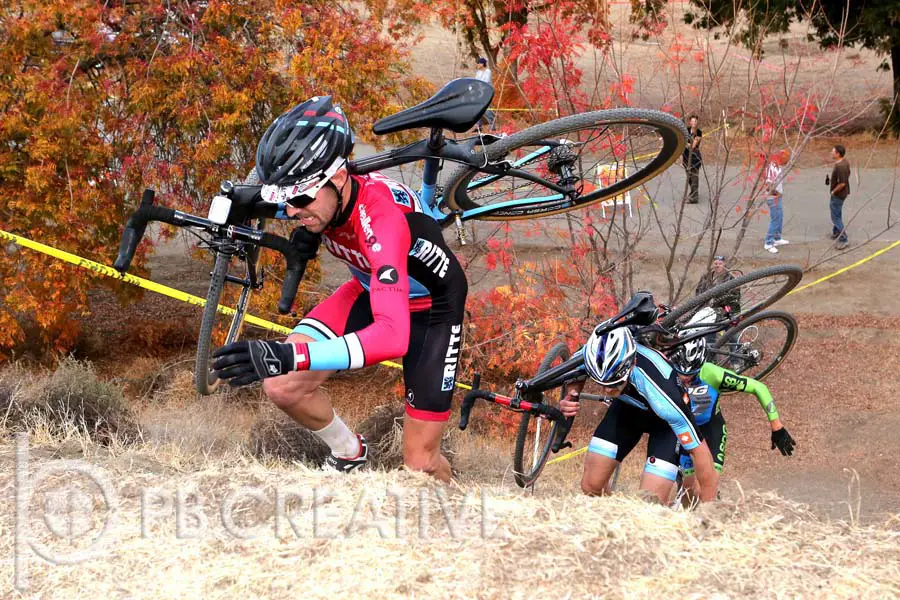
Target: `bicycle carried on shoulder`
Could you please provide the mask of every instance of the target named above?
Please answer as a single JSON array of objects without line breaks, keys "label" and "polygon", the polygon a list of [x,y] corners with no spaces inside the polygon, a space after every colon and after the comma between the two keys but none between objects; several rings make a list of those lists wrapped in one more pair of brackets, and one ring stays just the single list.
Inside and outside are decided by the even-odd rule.
[{"label": "bicycle carried on shoulder", "polygon": [[[721,284],[671,309],[665,309],[661,315],[648,292],[638,292],[618,314],[597,326],[595,330],[599,335],[623,326],[631,328],[638,341],[666,353],[697,338],[722,334],[709,350],[711,362],[758,379],[767,376],[779,366],[792,348],[797,332],[796,321],[786,313],[763,310],[784,296],[799,283],[803,272],[800,268],[786,265],[759,270]],[[581,354],[573,356],[565,343],[558,343],[544,356],[534,377],[516,381],[512,395],[502,395],[479,388],[480,378],[476,373],[473,389],[463,399],[459,427],[464,430],[468,425],[474,404],[481,399],[522,414],[517,433],[513,458],[515,482],[522,488],[532,486],[540,475],[551,454],[571,445],[566,439],[574,419],[564,417],[558,407],[568,384],[587,377]],[[734,297],[735,292],[741,296],[743,308],[734,312],[724,311],[716,322],[688,326],[687,322],[696,311],[723,297]],[[784,342],[770,347],[759,346],[759,331],[771,328],[774,322],[787,331]],[[610,402],[602,397],[581,392],[580,399]],[[748,333],[756,331],[752,341]]]},{"label": "bicycle carried on shoulder", "polygon": [[[445,137],[445,129],[459,134],[473,129],[494,98],[492,85],[467,77],[450,82],[428,100],[376,122],[372,131],[378,136],[418,128],[429,128],[429,137],[411,144],[348,162],[349,173],[360,175],[418,161],[425,162],[420,200],[424,211],[446,228],[455,224],[459,240],[466,243],[462,223],[468,220],[507,220],[535,218],[564,212],[612,199],[660,174],[676,161],[685,145],[686,131],[680,120],[664,112],[636,109],[618,109],[590,112],[554,119],[505,137],[480,133],[458,140]],[[235,342],[241,331],[251,291],[264,283],[256,265],[261,246],[279,251],[288,262],[278,309],[283,315],[289,312],[306,265],[285,238],[263,232],[265,219],[286,218],[275,206],[260,202],[260,187],[252,174],[243,186],[224,182],[219,195],[231,204],[224,218],[213,219],[213,205],[207,218],[153,205],[153,190],[146,190],[141,205],[128,220],[114,267],[125,273],[149,222],[157,221],[192,229],[215,256],[201,326],[195,368],[195,386],[201,394],[213,393],[219,381],[209,368],[213,333],[221,309],[218,305],[226,283],[242,286],[225,343]],[[439,188],[438,179],[446,160],[457,165]],[[232,258],[245,265],[239,276],[228,273]]]}]

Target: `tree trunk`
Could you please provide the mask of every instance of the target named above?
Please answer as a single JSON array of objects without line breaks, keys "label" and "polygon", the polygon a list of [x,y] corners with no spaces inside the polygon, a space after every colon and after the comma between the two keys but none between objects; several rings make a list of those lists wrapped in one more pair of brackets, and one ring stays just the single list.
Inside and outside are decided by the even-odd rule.
[{"label": "tree trunk", "polygon": [[891,63],[893,79],[893,98],[895,105],[900,103],[900,38],[892,40],[894,43],[891,48]]}]

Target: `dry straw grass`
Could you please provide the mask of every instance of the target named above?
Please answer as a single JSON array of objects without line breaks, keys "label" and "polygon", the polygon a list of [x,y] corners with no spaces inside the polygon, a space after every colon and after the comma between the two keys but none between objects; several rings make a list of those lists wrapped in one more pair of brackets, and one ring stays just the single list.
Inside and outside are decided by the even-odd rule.
[{"label": "dry straw grass", "polygon": [[[101,556],[75,566],[50,565],[25,548],[30,595],[73,598],[113,595],[134,598],[232,597],[321,598],[352,594],[373,598],[543,598],[547,597],[678,598],[799,597],[883,598],[900,596],[900,517],[877,526],[825,521],[798,505],[768,494],[727,494],[727,501],[691,512],[674,511],[625,495],[590,499],[578,493],[581,457],[547,471],[533,494],[514,489],[508,468],[511,446],[456,431],[449,436],[460,475],[454,485],[440,488],[425,476],[395,469],[401,462],[401,405],[385,405],[356,427],[371,441],[374,469],[346,476],[305,466],[298,462],[296,441],[285,440],[283,460],[258,460],[247,453],[246,436],[261,415],[251,391],[242,396],[223,394],[199,399],[193,392],[189,372],[175,369],[165,387],[142,392],[143,401],[125,414],[140,419],[142,438],[132,445],[112,443],[97,433],[111,418],[69,417],[80,401],[93,394],[108,408],[121,408],[117,386],[98,380],[90,366],[68,360],[53,374],[32,375],[14,365],[0,372],[0,412],[6,433],[27,428],[31,434],[31,473],[53,458],[76,458],[98,467],[113,484],[116,525],[105,537]],[[27,501],[29,534],[62,555],[87,546],[98,532],[106,506],[81,476],[59,474],[38,485]],[[48,527],[60,523],[58,497],[61,489],[95,495],[88,504],[76,504],[68,540],[57,538]],[[15,517],[12,510],[0,512],[0,552],[13,557]],[[622,489],[633,489],[641,467],[638,460],[623,473]],[[13,445],[9,436],[0,438],[0,460],[13,465]],[[0,489],[15,490],[14,470],[0,472]],[[13,570],[0,572],[1,589],[13,589]],[[243,495],[224,511],[238,490],[250,488],[255,495]],[[281,425],[294,436],[300,428]]]},{"label": "dry straw grass", "polygon": [[[100,557],[76,566],[53,566],[33,557],[29,559],[29,593],[66,598],[102,597],[157,598],[210,597],[330,598],[351,594],[371,598],[536,598],[555,597],[668,598],[805,597],[885,598],[900,595],[900,536],[896,521],[882,526],[861,527],[823,521],[801,507],[770,495],[756,495],[690,512],[674,511],[625,496],[599,499],[570,494],[541,498],[476,486],[438,488],[424,476],[403,471],[355,473],[349,476],[295,466],[212,460],[193,472],[164,475],[138,466],[133,456],[108,458],[99,463],[118,491],[117,521]],[[258,490],[258,497],[243,496],[228,514],[250,539],[237,539],[221,509],[230,493],[245,487]],[[185,526],[178,540],[173,506],[163,507],[162,497],[174,497],[178,489],[185,495]],[[49,534],[36,513],[30,520],[31,533],[58,551],[71,548]],[[0,536],[0,552],[13,555],[13,535]],[[35,514],[42,506],[44,488],[37,488],[30,504]],[[12,513],[0,515],[1,530],[12,531]],[[0,488],[13,488],[13,473],[0,474]],[[155,489],[145,500],[144,537],[142,532],[142,490]],[[10,590],[12,573],[6,569],[0,585]],[[202,511],[205,527],[198,530],[197,511]],[[277,497],[285,508],[279,513]]]},{"label": "dry straw grass", "polygon": [[[298,462],[314,468],[323,464],[330,451],[324,443],[307,429],[295,423],[275,407],[263,411],[251,431],[248,449],[251,454],[260,459]],[[403,464],[402,437],[404,408],[402,404],[392,404],[376,407],[370,415],[353,428],[366,439],[369,446],[369,468],[387,470],[400,468]],[[444,444],[444,452],[452,457],[448,445]]]},{"label": "dry straw grass", "polygon": [[82,433],[92,440],[105,445],[116,443],[129,443],[138,439],[140,433],[135,416],[128,406],[122,388],[99,377],[90,363],[68,358],[60,362],[54,371],[47,373],[32,373],[15,364],[5,367],[0,374],[0,426],[9,431],[25,431],[44,428],[52,436],[66,436],[74,432]]}]

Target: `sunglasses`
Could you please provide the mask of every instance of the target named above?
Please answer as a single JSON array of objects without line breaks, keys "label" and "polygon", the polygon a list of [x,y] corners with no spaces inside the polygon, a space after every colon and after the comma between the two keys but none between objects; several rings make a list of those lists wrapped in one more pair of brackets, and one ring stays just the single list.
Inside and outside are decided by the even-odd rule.
[{"label": "sunglasses", "polygon": [[337,159],[326,170],[300,182],[286,186],[270,185],[262,185],[261,192],[263,201],[271,203],[286,204],[296,208],[305,208],[315,200],[318,192],[325,186],[339,169],[346,163],[346,159]]},{"label": "sunglasses", "polygon": [[725,257],[720,255],[714,256],[714,258],[715,261],[720,261],[724,262],[725,261]]}]

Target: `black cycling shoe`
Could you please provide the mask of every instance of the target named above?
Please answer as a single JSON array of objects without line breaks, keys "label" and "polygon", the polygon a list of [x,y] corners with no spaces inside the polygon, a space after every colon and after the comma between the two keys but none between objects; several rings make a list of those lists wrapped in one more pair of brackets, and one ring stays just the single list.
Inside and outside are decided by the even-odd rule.
[{"label": "black cycling shoe", "polygon": [[325,461],[325,466],[332,468],[338,471],[346,473],[361,468],[366,464],[368,456],[368,446],[366,440],[361,435],[357,434],[361,447],[359,455],[355,458],[348,459],[348,458],[337,457],[332,454],[327,457]]}]

